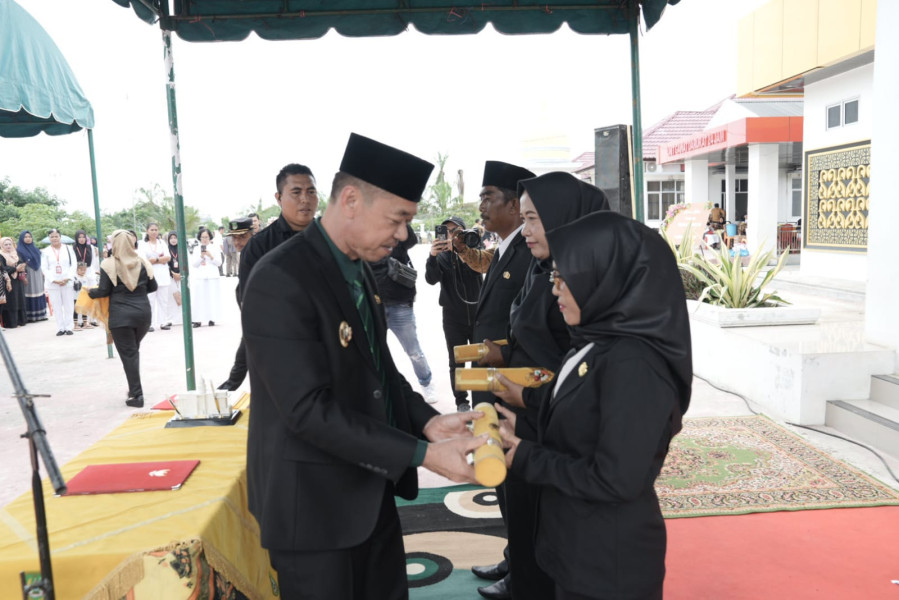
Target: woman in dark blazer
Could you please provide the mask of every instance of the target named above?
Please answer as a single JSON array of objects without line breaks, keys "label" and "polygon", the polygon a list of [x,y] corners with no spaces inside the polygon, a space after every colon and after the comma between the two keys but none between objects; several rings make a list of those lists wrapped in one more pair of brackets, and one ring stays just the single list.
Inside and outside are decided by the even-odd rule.
[{"label": "woman in dark blazer", "polygon": [[671,438],[681,429],[682,416],[689,405],[692,376],[690,332],[680,277],[672,253],[658,234],[636,221],[607,211],[594,213],[546,234],[554,264],[554,291],[573,342],[552,387],[523,391],[503,378],[509,390],[496,395],[515,406],[541,404],[537,442],[521,439],[515,432],[515,413],[499,406],[506,419],[501,428],[511,472],[541,487],[535,541],[537,562],[555,582],[556,599],[661,599],[665,572],[666,529],[653,485],[664,463]]},{"label": "woman in dark blazer", "polygon": [[110,297],[108,326],[123,364],[129,388],[126,405],[137,408],[143,407],[144,402],[139,369],[139,356],[140,342],[149,330],[151,319],[151,309],[147,294],[157,291],[153,268],[148,261],[137,253],[135,246],[137,239],[133,233],[123,230],[117,230],[112,235],[112,255],[102,261],[98,287],[87,291],[91,298]]}]

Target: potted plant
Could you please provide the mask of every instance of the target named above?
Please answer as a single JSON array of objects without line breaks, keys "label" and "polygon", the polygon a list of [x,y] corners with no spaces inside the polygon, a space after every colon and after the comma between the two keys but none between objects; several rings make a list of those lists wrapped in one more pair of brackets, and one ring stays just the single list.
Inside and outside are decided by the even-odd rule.
[{"label": "potted plant", "polygon": [[734,252],[732,258],[727,248],[715,250],[702,242],[705,246],[702,254],[693,254],[688,258],[681,258],[677,252],[679,269],[694,278],[703,288],[697,299],[688,301],[691,316],[701,321],[724,327],[799,324],[815,323],[820,313],[819,309],[795,308],[785,308],[789,303],[774,292],[765,293],[764,289],[782,269],[785,264],[789,251],[782,252],[774,268],[764,271],[775,255],[773,250],[752,255],[745,266],[739,252]]}]

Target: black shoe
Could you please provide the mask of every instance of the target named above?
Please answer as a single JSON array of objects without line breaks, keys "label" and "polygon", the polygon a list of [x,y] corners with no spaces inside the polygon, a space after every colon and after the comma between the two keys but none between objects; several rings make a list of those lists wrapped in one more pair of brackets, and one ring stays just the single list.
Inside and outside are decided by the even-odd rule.
[{"label": "black shoe", "polygon": [[61,336],[65,335],[65,331],[63,330],[61,330],[57,332],[56,336]]},{"label": "black shoe", "polygon": [[473,566],[471,569],[476,576],[483,579],[495,581],[503,579],[509,572],[508,561],[505,559],[496,564],[485,566]]},{"label": "black shoe", "polygon": [[[457,404],[457,412],[467,412],[471,410],[471,406],[469,402],[468,401],[464,401]],[[473,568],[477,568],[479,567],[475,567]]]},{"label": "black shoe", "polygon": [[72,335],[74,334],[72,330],[67,330],[63,333],[66,335]]},{"label": "black shoe", "polygon": [[214,321],[209,320],[208,324],[210,327],[215,325]]},{"label": "black shoe", "polygon": [[150,328],[149,326],[148,332],[154,332],[155,330],[155,328],[151,326]]},{"label": "black shoe", "polygon": [[199,322],[192,322],[192,327],[197,328],[199,328],[201,325],[201,323]]},{"label": "black shoe", "polygon": [[510,576],[507,575],[506,577],[488,586],[480,587],[477,588],[478,593],[482,596],[489,599],[512,599]]},{"label": "black shoe", "polygon": [[134,398],[129,398],[125,401],[126,405],[130,407],[141,408],[144,406],[144,401],[143,396],[139,396]]},{"label": "black shoe", "polygon": [[160,326],[160,330],[170,330],[171,328],[171,324],[167,324],[167,325]]}]

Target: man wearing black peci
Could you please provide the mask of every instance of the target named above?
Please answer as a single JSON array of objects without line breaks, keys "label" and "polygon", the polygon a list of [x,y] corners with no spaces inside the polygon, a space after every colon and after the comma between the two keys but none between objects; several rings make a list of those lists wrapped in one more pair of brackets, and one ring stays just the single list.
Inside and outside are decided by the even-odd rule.
[{"label": "man wearing black peci", "polygon": [[[509,326],[511,305],[523,286],[532,257],[525,240],[521,234],[522,224],[518,194],[518,181],[534,177],[533,173],[521,167],[498,161],[486,161],[479,208],[483,224],[486,230],[497,234],[501,240],[496,249],[482,287],[478,302],[473,337],[476,342],[487,340],[493,341],[506,338]],[[511,598],[511,572],[506,547],[506,558],[495,565],[471,568],[478,577],[497,580],[494,584],[478,588],[479,593],[484,597],[498,599]],[[473,403],[486,402],[495,403],[496,397],[490,392],[472,392]],[[501,512],[505,515],[505,486],[498,486],[497,491]]]},{"label": "man wearing black peci", "polygon": [[268,253],[254,266],[243,297],[242,319],[253,397],[247,448],[248,505],[260,526],[262,545],[268,549],[273,567],[277,570],[282,597],[331,600],[408,598],[408,591],[402,535],[393,495],[414,498],[417,494],[417,466],[423,466],[456,482],[474,482],[474,472],[465,455],[486,442],[486,436],[473,438],[466,424],[482,414],[475,412],[440,415],[415,392],[395,367],[387,345],[385,318],[368,264],[386,257],[397,243],[403,240],[434,165],[371,139],[351,134],[325,213],[304,231]]}]

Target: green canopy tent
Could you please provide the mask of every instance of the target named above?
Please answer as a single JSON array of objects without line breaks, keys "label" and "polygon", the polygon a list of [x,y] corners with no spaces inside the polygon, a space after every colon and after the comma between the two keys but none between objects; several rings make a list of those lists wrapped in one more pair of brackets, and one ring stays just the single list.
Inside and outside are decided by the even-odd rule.
[{"label": "green canopy tent", "polygon": [[[643,222],[643,189],[642,134],[639,75],[638,27],[641,16],[647,31],[659,21],[667,5],[677,4],[680,0],[571,0],[559,2],[528,0],[498,0],[466,5],[449,0],[112,0],[123,7],[131,7],[138,17],[149,24],[158,23],[162,31],[168,80],[168,103],[170,128],[173,140],[172,162],[179,245],[184,244],[183,207],[180,182],[181,169],[170,33],[175,32],[183,40],[193,42],[238,41],[246,39],[252,31],[265,40],[319,39],[331,30],[348,37],[394,36],[412,27],[425,34],[448,35],[476,34],[490,24],[502,34],[549,34],[567,24],[572,31],[582,34],[630,34],[633,113],[634,218]],[[194,390],[190,331],[186,328],[185,353],[188,358],[188,388]],[[182,294],[187,305],[187,283],[189,274],[182,274]]]},{"label": "green canopy tent", "polygon": [[[13,0],[0,0],[0,136],[8,138],[32,137],[42,132],[52,136],[70,134],[83,129],[87,129],[96,225],[98,238],[102,237],[92,130],[94,126],[93,110],[64,57],[50,36],[32,16]],[[108,356],[112,358],[112,345],[107,344]]]}]

